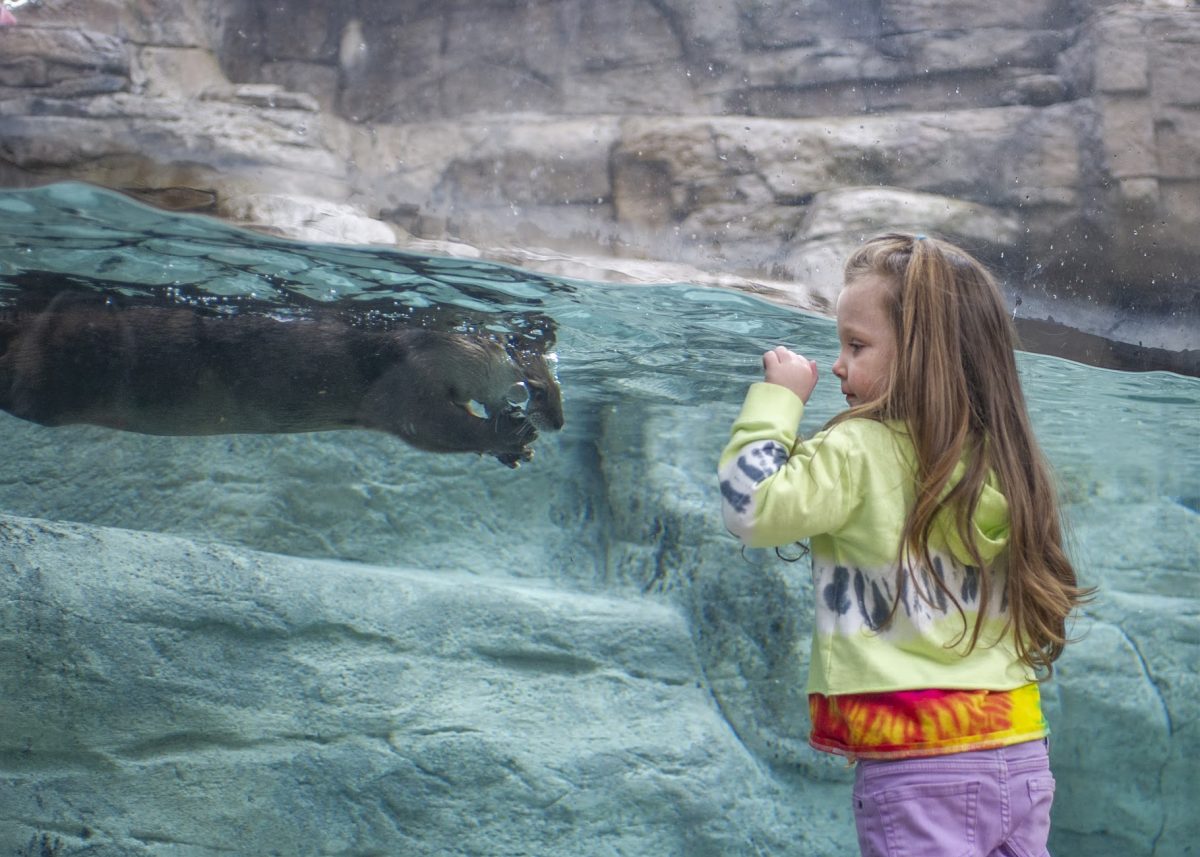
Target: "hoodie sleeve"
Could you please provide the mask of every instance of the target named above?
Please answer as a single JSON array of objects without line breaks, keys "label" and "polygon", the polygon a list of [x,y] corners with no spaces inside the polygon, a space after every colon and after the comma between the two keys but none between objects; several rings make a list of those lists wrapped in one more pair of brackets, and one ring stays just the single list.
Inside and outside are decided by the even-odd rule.
[{"label": "hoodie sleeve", "polygon": [[761,382],[752,384],[718,465],[724,523],[728,530],[749,547],[776,547],[815,535],[837,532],[849,519],[857,503],[852,476],[853,448],[839,441],[844,432],[822,432],[809,441],[797,441],[797,430],[805,406],[799,397],[780,385]]}]

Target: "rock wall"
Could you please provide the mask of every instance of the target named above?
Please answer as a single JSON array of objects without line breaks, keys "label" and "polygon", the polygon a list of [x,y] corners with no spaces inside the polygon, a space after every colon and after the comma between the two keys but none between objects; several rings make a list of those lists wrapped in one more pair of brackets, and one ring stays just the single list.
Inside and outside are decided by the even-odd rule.
[{"label": "rock wall", "polygon": [[[425,3],[239,1],[191,4],[109,0],[22,7],[18,25],[0,31],[0,184],[21,185],[69,176],[131,190],[156,203],[204,211],[303,238],[422,245],[418,239],[466,241],[505,261],[568,267],[554,252],[582,257],[569,272],[598,279],[638,277],[636,259],[685,264],[653,277],[718,282],[723,271],[759,282],[794,303],[821,310],[838,286],[838,261],[863,232],[894,225],[935,230],[968,244],[1000,269],[1031,314],[1076,317],[1085,328],[1118,327],[1131,311],[1160,320],[1157,346],[1194,347],[1199,255],[1192,237],[1200,227],[1200,15],[1194,2],[938,2],[934,0],[673,2],[565,0]],[[1107,310],[1088,320],[1088,304]]]}]

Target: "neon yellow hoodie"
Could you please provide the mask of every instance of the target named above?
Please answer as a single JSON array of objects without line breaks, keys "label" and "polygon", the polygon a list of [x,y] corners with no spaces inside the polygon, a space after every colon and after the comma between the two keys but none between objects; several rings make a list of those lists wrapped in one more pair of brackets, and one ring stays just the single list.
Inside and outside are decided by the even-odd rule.
[{"label": "neon yellow hoodie", "polygon": [[[1015,653],[1005,593],[1002,556],[1009,533],[1008,504],[991,479],[985,487],[973,520],[976,547],[993,572],[989,610],[976,648],[966,655],[979,604],[979,575],[949,518],[936,520],[930,542],[933,568],[918,567],[898,584],[896,575],[903,524],[915,498],[915,452],[903,426],[862,419],[844,421],[804,442],[796,436],[805,405],[792,391],[771,383],[752,384],[718,466],[725,524],[748,547],[772,547],[810,540],[816,608],[808,692],[829,695],[929,688],[1009,690],[1036,680]],[[962,609],[962,613],[934,584],[931,574],[943,577]],[[900,601],[889,622],[884,622],[898,594]]]}]

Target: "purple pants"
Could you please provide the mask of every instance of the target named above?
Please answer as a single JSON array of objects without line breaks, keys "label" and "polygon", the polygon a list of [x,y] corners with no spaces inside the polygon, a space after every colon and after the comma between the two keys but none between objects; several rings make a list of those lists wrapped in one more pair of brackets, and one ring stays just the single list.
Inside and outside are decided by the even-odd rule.
[{"label": "purple pants", "polygon": [[859,844],[863,857],[1049,857],[1047,846],[1055,781],[1049,769],[1047,741],[1037,740],[993,750],[971,751],[932,757],[891,761],[858,761],[853,798]]}]

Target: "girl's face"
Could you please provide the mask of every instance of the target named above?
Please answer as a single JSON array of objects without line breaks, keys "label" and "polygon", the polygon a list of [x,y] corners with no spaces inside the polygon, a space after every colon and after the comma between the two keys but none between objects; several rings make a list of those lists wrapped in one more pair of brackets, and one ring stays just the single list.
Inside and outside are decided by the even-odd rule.
[{"label": "girl's face", "polygon": [[832,370],[841,383],[841,391],[851,407],[867,402],[884,392],[887,380],[896,356],[896,337],[888,308],[892,287],[888,280],[875,276],[865,276],[847,284],[837,300],[837,327],[841,350]]}]

